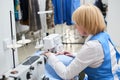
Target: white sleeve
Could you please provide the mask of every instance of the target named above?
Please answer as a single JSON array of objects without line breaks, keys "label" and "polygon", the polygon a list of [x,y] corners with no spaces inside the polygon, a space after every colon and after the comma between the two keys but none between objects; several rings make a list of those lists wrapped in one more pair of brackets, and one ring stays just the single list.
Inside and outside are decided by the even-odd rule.
[{"label": "white sleeve", "polygon": [[54,69],[59,76],[64,79],[71,79],[75,76],[77,75],[82,71],[88,66],[95,62],[97,58],[96,59],[97,54],[96,56],[98,50],[96,48],[96,44],[89,42],[85,44],[84,44],[82,48],[80,49],[79,53],[77,53],[76,57],[74,59],[69,65],[70,66],[66,66],[61,62],[59,60],[59,58],[58,60],[54,54],[53,56],[53,54],[49,56],[48,61],[48,62]]}]

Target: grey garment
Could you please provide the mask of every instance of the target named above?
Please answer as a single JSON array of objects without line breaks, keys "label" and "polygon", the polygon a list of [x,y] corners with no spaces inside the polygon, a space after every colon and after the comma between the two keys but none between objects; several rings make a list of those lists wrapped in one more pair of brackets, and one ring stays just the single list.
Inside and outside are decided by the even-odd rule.
[{"label": "grey garment", "polygon": [[54,27],[54,14],[52,2],[52,0],[46,0],[46,11],[51,10],[53,11],[53,13],[49,14],[46,15],[47,18],[46,19],[48,28],[50,28]]},{"label": "grey garment", "polygon": [[29,0],[29,21],[30,31],[36,31],[40,29],[41,29],[41,24],[40,15],[38,13],[39,9],[40,11],[39,6],[41,5],[38,4],[38,0]]}]

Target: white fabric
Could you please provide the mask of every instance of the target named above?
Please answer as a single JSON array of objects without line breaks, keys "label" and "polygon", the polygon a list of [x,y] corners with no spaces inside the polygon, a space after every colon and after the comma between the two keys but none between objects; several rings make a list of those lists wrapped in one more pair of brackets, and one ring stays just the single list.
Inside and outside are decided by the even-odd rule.
[{"label": "white fabric", "polygon": [[[56,58],[54,54],[50,55],[48,59],[48,63],[54,68],[57,74],[59,74],[60,77],[64,79],[70,79],[72,78],[83,70],[88,66],[94,68],[98,67],[102,64],[104,56],[103,50],[101,44],[96,40],[88,41],[91,36],[91,35],[86,39],[85,43],[77,54],[75,58],[71,63],[70,65],[66,67],[65,65]],[[112,61],[112,66],[114,66],[112,70],[113,70],[113,74],[116,69],[115,65],[114,64],[114,63],[116,59],[115,58],[114,60],[115,56],[111,55]],[[115,52],[112,45],[109,43],[110,44],[110,48],[111,54],[115,54]]]}]

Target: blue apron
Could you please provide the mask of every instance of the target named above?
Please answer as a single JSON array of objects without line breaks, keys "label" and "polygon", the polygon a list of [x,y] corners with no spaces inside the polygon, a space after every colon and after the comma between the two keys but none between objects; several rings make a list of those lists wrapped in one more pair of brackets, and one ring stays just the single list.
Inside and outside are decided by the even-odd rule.
[{"label": "blue apron", "polygon": [[[112,69],[111,58],[110,53],[109,42],[108,44],[109,40],[113,46],[114,46],[108,34],[104,32],[102,32],[92,37],[90,40],[97,40],[101,43],[104,53],[104,61],[101,65],[101,66],[97,68],[93,68],[87,67],[84,71],[88,76],[88,80],[114,80],[114,75],[117,75],[119,78],[119,80],[120,80],[120,70],[119,68],[117,69],[115,74],[112,73]],[[115,48],[116,53],[116,57],[117,61],[119,60],[120,56],[120,55],[116,49]],[[118,64],[117,62],[116,64]]]}]

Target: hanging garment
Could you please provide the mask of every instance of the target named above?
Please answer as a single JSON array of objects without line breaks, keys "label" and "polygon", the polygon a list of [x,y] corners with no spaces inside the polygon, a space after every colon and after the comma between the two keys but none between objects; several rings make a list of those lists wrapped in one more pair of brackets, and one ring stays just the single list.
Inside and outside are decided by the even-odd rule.
[{"label": "hanging garment", "polygon": [[63,3],[62,5],[62,0],[52,0],[53,5],[54,9],[54,23],[56,24],[60,24],[64,23],[63,18],[63,5],[62,7]]},{"label": "hanging garment", "polygon": [[[73,24],[72,19],[72,14],[74,11],[75,9],[76,11],[76,7],[77,9],[80,5],[80,0],[63,0],[65,5],[64,4],[64,8],[67,8],[63,10],[65,10],[64,13],[65,17],[66,15],[66,21],[64,18],[64,22],[65,21],[67,25],[72,25]],[[71,5],[71,9],[70,7]]]},{"label": "hanging garment", "polygon": [[116,47],[114,47],[116,56],[116,60],[114,61],[114,65],[113,65],[111,57],[114,57],[110,54],[109,43],[109,42],[114,46],[111,40],[108,34],[104,32],[102,32],[92,37],[90,40],[97,40],[101,43],[104,53],[104,60],[100,67],[96,68],[92,68],[88,67],[84,70],[85,72],[88,76],[88,80],[120,80],[120,68],[118,63],[119,57],[120,59],[120,54],[118,52],[115,48]]},{"label": "hanging garment", "polygon": [[97,6],[99,8],[102,13],[103,13],[104,9],[103,10],[103,5],[102,0],[96,0],[95,2],[95,6]]},{"label": "hanging garment", "polygon": [[[47,31],[47,25],[46,18],[46,14],[39,14],[41,22],[42,32],[42,33],[46,33]],[[39,2],[39,11],[42,12],[40,11],[45,11],[46,7],[46,0],[39,0],[38,4]]]},{"label": "hanging garment", "polygon": [[54,13],[52,2],[51,0],[46,0],[46,11],[52,10],[53,12],[48,14],[46,14],[47,27],[48,29],[54,27]]},{"label": "hanging garment", "polygon": [[14,0],[14,8],[15,20],[17,21],[21,19],[20,7],[19,0]]},{"label": "hanging garment", "polygon": [[103,4],[102,0],[96,0],[94,4],[96,5],[94,6],[97,6],[100,10],[102,13],[103,14],[106,25],[107,25],[107,22],[105,18],[106,18],[107,12],[107,5],[105,4]]},{"label": "hanging garment", "polygon": [[75,10],[77,8],[80,6],[80,0],[52,0],[52,1],[54,8],[54,20],[55,24],[62,24],[66,22],[67,25],[72,25],[73,24],[72,19],[72,14]]},{"label": "hanging garment", "polygon": [[[36,0],[29,0],[29,21],[30,31],[36,31],[40,29],[41,29],[41,25],[40,14],[39,16],[38,12],[40,9],[39,8],[40,6],[38,2],[40,1]],[[25,1],[26,0],[24,0],[24,1]]]},{"label": "hanging garment", "polygon": [[22,20],[21,18],[20,23],[25,25],[29,25],[29,21],[28,23],[29,19],[28,10],[28,0],[20,0],[20,5]]}]

